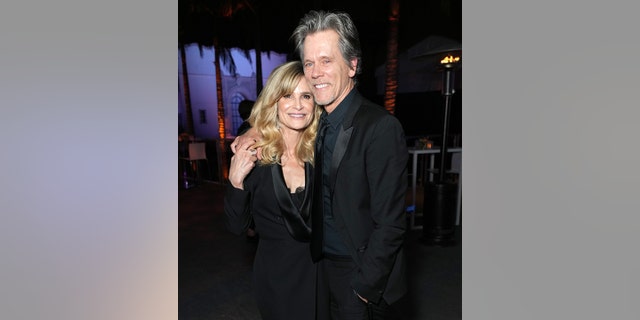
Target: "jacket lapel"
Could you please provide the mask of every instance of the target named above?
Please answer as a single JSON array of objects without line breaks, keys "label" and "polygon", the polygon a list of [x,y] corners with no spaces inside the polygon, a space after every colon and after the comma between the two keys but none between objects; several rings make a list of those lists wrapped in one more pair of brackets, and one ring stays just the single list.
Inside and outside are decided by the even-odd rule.
[{"label": "jacket lapel", "polygon": [[335,185],[336,180],[337,170],[342,159],[347,149],[348,144],[350,140],[353,129],[353,126],[345,130],[342,126],[337,138],[332,158],[330,169],[330,182],[331,190],[333,190]]},{"label": "jacket lapel", "polygon": [[291,236],[296,240],[306,242],[310,240],[311,230],[308,223],[310,214],[311,195],[309,183],[311,174],[311,165],[305,162],[305,176],[307,180],[305,188],[302,206],[301,208],[296,207],[291,197],[290,192],[286,185],[280,165],[272,165],[271,168],[273,185],[275,197],[281,210],[282,217],[286,227]]},{"label": "jacket lapel", "polygon": [[344,117],[336,142],[331,162],[329,181],[330,182],[331,190],[333,190],[336,182],[337,172],[339,166],[346,152],[353,130],[353,123],[355,115],[360,108],[362,102],[362,98],[359,93],[356,91],[353,99],[351,105],[345,105],[348,109]]}]

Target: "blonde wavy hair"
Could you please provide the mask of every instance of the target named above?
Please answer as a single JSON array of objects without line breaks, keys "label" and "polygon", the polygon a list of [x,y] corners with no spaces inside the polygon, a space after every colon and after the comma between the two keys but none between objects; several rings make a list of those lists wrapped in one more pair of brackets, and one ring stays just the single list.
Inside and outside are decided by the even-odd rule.
[{"label": "blonde wavy hair", "polygon": [[[302,63],[299,61],[291,61],[283,64],[275,68],[269,76],[265,85],[255,103],[250,116],[248,120],[252,127],[256,129],[263,139],[254,145],[256,148],[261,147],[262,159],[257,163],[263,165],[274,164],[281,164],[281,159],[286,147],[279,129],[278,120],[278,108],[277,103],[279,99],[288,94],[292,94],[300,81],[305,81]],[[302,132],[301,138],[295,147],[295,155],[299,161],[313,163],[314,158],[315,142],[320,116],[323,109],[314,102],[314,108],[312,123]]]}]

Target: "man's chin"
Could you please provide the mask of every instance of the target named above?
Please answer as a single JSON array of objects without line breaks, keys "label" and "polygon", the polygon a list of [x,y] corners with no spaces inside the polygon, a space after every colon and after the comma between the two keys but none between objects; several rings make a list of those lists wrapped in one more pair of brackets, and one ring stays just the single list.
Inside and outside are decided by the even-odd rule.
[{"label": "man's chin", "polygon": [[317,104],[321,106],[325,106],[330,104],[335,100],[331,99],[317,99],[315,100],[316,104]]}]

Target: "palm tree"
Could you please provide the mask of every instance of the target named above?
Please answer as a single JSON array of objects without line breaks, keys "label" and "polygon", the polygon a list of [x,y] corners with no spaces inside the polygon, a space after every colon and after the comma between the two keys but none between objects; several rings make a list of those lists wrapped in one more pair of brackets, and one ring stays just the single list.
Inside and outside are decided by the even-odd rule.
[{"label": "palm tree", "polygon": [[255,31],[254,35],[255,39],[255,44],[256,66],[256,94],[259,95],[263,87],[262,78],[262,61],[261,56],[262,52],[261,48],[260,17],[257,11],[254,11],[256,19],[255,20],[257,27],[253,28]]},{"label": "palm tree", "polygon": [[[217,32],[214,31],[213,45],[215,52],[214,61],[216,76],[217,111],[218,115],[219,141],[221,172],[222,176],[225,180],[228,176],[228,167],[226,141],[226,132],[222,82],[221,62],[225,65],[230,73],[235,76],[236,72],[236,66],[231,54],[231,47],[222,41],[221,35],[225,34],[224,30],[228,30],[228,28],[233,28],[238,27],[238,23],[233,23],[233,19],[237,13],[242,12],[247,9],[253,12],[253,6],[246,0],[225,0],[218,7],[219,11],[215,12]],[[251,62],[250,52],[245,45],[242,51],[243,55]],[[240,21],[240,25],[245,25],[244,21]],[[259,58],[257,50],[255,55]],[[259,79],[261,82],[261,71]]]},{"label": "palm tree", "polygon": [[[232,22],[236,12],[251,7],[247,0],[225,0],[221,1],[209,0],[182,0],[178,3],[182,6],[179,11],[179,40],[183,62],[183,76],[186,80],[186,65],[184,53],[184,45],[188,43],[196,43],[203,55],[202,47],[214,47],[214,65],[216,77],[217,116],[219,140],[219,162],[221,166],[220,174],[222,178],[226,179],[228,175],[228,165],[226,151],[226,135],[225,114],[222,83],[222,64],[232,75],[236,75],[236,66],[231,53],[233,41],[238,41],[238,37],[231,39],[225,37],[226,31],[238,26]],[[188,81],[183,81],[185,89],[187,120],[188,126],[191,125],[191,133],[193,133],[193,118],[189,96]],[[251,62],[249,49],[242,49],[243,55]]]},{"label": "palm tree", "polygon": [[390,0],[390,10],[388,18],[389,22],[389,33],[387,41],[386,73],[385,84],[385,94],[384,101],[385,109],[393,114],[395,110],[396,97],[398,85],[397,77],[398,61],[398,35],[399,13],[400,5],[398,0]]}]

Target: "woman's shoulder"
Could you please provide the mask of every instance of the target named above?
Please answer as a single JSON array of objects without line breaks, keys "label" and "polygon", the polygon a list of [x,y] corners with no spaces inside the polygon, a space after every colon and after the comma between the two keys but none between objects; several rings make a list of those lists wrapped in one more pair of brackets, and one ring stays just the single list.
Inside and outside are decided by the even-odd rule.
[{"label": "woman's shoulder", "polygon": [[268,164],[262,164],[256,163],[255,167],[252,170],[245,179],[245,186],[249,186],[262,183],[266,179],[270,178],[271,172],[270,168],[274,165]]}]

